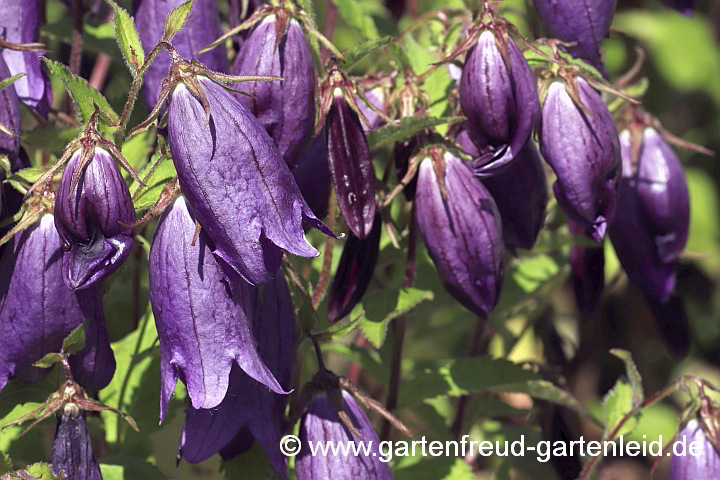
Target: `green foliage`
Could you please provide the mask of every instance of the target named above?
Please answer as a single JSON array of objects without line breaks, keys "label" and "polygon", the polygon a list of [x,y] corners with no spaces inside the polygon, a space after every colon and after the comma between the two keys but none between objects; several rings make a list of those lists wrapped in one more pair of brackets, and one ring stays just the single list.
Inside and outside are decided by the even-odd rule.
[{"label": "green foliage", "polygon": [[405,118],[398,122],[398,125],[386,125],[370,132],[367,137],[371,151],[385,146],[394,144],[394,142],[409,139],[418,133],[430,127],[463,121],[463,117],[448,117],[442,118],[428,117],[424,118],[419,117]]},{"label": "green foliage", "polygon": [[113,0],[107,0],[113,9],[114,13],[115,36],[119,47],[133,76],[137,75],[138,71],[142,66],[145,59],[145,55],[143,47],[136,29],[134,20],[125,9],[121,8]]},{"label": "green foliage", "polygon": [[354,0],[339,0],[335,2],[337,6],[338,12],[346,22],[359,32],[365,39],[377,39],[380,35],[377,28],[368,10],[373,9],[372,2],[365,0],[358,1]]},{"label": "green foliage", "polygon": [[164,480],[168,478],[155,466],[148,462],[136,456],[114,456],[110,457],[105,457],[100,464],[100,468],[104,480]]},{"label": "green foliage", "polygon": [[193,7],[195,0],[190,0],[173,9],[167,18],[164,30],[163,41],[170,42],[173,38],[183,27]]},{"label": "green foliage", "polygon": [[387,289],[379,290],[366,294],[362,301],[362,318],[360,322],[360,326],[367,339],[377,348],[382,347],[390,321],[409,312],[422,302],[434,299],[433,291],[410,288],[405,289]]}]

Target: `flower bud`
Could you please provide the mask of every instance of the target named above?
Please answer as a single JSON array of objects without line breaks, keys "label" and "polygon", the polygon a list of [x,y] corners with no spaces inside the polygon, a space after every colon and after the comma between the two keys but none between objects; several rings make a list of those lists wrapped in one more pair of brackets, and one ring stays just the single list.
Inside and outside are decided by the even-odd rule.
[{"label": "flower bud", "polygon": [[62,243],[54,224],[53,215],[45,214],[36,224],[14,236],[8,243],[0,262],[0,317],[0,337],[15,340],[6,342],[0,353],[0,391],[5,386],[11,375],[17,375],[26,380],[39,380],[45,372],[31,366],[47,354],[60,351],[64,338],[85,321],[102,321],[102,302],[96,290],[92,289],[75,292],[67,287],[62,280]]},{"label": "flower bud", "polygon": [[[387,463],[381,461],[382,457],[379,447],[380,441],[367,415],[351,394],[342,390],[342,409],[347,415],[359,435],[354,433],[342,422],[325,393],[315,396],[301,420],[299,437],[302,447],[296,459],[296,475],[298,480],[392,480],[392,473]],[[363,441],[370,451],[357,455],[333,455],[331,451],[326,455],[312,455],[310,451],[310,443],[317,445],[332,442],[336,445],[346,445],[352,441],[358,444]]]},{"label": "flower bud", "polygon": [[[585,315],[591,315],[597,306],[603,294],[605,281],[604,272],[605,260],[603,243],[597,246],[575,245],[570,246],[569,258],[571,266],[571,276],[578,310]],[[569,219],[568,224],[570,233],[574,235],[582,235],[586,233],[584,227]]]},{"label": "flower bud", "polygon": [[604,74],[605,72],[600,50],[601,41],[608,36],[615,10],[616,0],[532,0],[539,15],[545,24],[551,36],[565,42],[576,42],[574,46],[567,48],[573,57],[585,59]]},{"label": "flower bud", "polygon": [[[7,156],[11,165],[15,165],[20,148],[21,120],[19,100],[15,90],[14,85],[10,85],[0,91],[0,124],[11,131],[15,133],[15,137],[4,132],[0,131],[0,156]],[[4,81],[12,76],[4,59],[0,55],[0,81]],[[3,197],[0,193],[0,215],[3,211]],[[0,176],[0,182],[3,178]]]},{"label": "flower bud", "polygon": [[[180,56],[186,59],[195,59],[214,71],[224,72],[228,70],[227,50],[224,44],[204,53],[198,55],[197,52],[213,42],[223,34],[215,0],[196,0],[183,28],[176,34],[171,42]],[[186,2],[186,0],[141,0],[134,6],[134,16],[141,42],[147,56],[163,37],[166,19],[173,10]],[[165,77],[169,72],[171,57],[167,51],[161,49],[143,79],[145,100],[150,111],[155,107]]]},{"label": "flower bud", "polygon": [[[12,84],[21,102],[46,117],[52,103],[52,91],[50,79],[44,67],[40,58],[44,54],[37,52],[23,52],[6,48],[0,51],[12,76],[22,73],[27,74]],[[8,42],[19,44],[39,42],[39,32],[44,16],[45,1],[41,0],[4,0],[0,13],[0,35]]]},{"label": "flower bud", "polygon": [[325,217],[328,213],[331,184],[331,178],[324,129],[312,142],[309,147],[299,151],[292,162],[291,172],[303,197],[314,214],[319,218]]},{"label": "flower bud", "polygon": [[193,408],[214,408],[225,398],[228,387],[228,377],[234,361],[248,375],[278,393],[286,393],[258,355],[251,329],[253,314],[252,303],[254,296],[253,288],[239,278],[228,278],[221,265],[211,252],[210,243],[205,231],[201,231],[194,243],[195,221],[188,211],[184,198],[179,197],[161,218],[153,239],[149,262],[150,296],[157,326],[161,355],[161,421],[165,415],[178,378],[184,379]]},{"label": "flower bud", "polygon": [[333,323],[341,319],[350,313],[362,297],[370,284],[378,257],[382,223],[380,215],[376,214],[370,234],[364,239],[359,239],[351,233],[346,241],[339,264],[336,271],[330,293],[328,311],[328,319]]},{"label": "flower bud", "polygon": [[[198,463],[219,452],[228,458],[249,448],[256,439],[266,451],[275,470],[285,478],[287,474],[287,463],[279,448],[280,440],[286,429],[284,414],[288,399],[288,395],[279,395],[264,388],[234,365],[231,372],[227,394],[218,407],[213,410],[188,408],[179,454],[191,463]],[[255,312],[253,330],[260,356],[284,388],[289,390],[296,345],[296,318],[293,304],[285,278],[280,275],[274,280],[257,289],[254,304]]]},{"label": "flower bud", "polygon": [[435,169],[430,158],[423,159],[420,165],[416,197],[415,212],[419,230],[425,240],[429,253],[448,292],[463,305],[477,315],[486,316],[494,307],[499,297],[503,282],[505,248],[503,244],[501,217],[493,198],[467,165],[449,153],[445,153],[444,183],[447,190],[447,198],[443,198]]},{"label": "flower bud", "polygon": [[243,82],[236,87],[252,96],[238,94],[238,99],[258,120],[270,135],[282,156],[289,165],[296,153],[303,145],[315,125],[315,75],[314,62],[308,41],[302,28],[296,20],[290,20],[287,32],[276,47],[276,15],[270,15],[263,20],[245,40],[232,68],[232,75],[275,75],[285,79],[281,81],[255,81]]},{"label": "flower bud", "polygon": [[211,108],[210,122],[208,126],[203,107],[184,84],[177,85],[172,94],[169,109],[169,142],[180,185],[192,212],[214,244],[214,252],[248,282],[255,285],[269,281],[279,269],[284,251],[301,256],[313,257],[319,254],[304,238],[303,224],[317,228],[327,234],[333,234],[312,212],[303,198],[293,177],[265,129],[257,121],[237,100],[237,96],[204,77],[198,77]]},{"label": "flower bud", "polygon": [[[695,480],[720,478],[720,454],[708,437],[700,424],[697,420],[691,419],[680,432],[676,440],[686,446],[684,455],[678,455],[673,452],[670,468],[670,480]],[[690,447],[693,442],[696,446],[691,450],[697,455],[691,454]]]},{"label": "flower bud", "polygon": [[463,69],[460,87],[460,102],[464,113],[468,119],[467,123],[471,140],[479,147],[481,156],[490,158],[490,162],[483,161],[483,174],[490,174],[504,167],[517,156],[530,137],[540,112],[535,80],[532,71],[512,38],[507,37],[507,57],[512,65],[506,64],[493,31],[485,31],[480,36],[476,45],[470,49]]},{"label": "flower bud", "polygon": [[63,279],[70,288],[77,289],[86,288],[106,278],[121,266],[129,255],[133,244],[134,230],[126,226],[135,222],[136,216],[128,188],[114,160],[106,150],[96,147],[91,160],[80,175],[75,192],[71,191],[73,179],[83,164],[83,149],[76,151],[65,168],[57,195],[55,209],[55,224],[63,243]]},{"label": "flower bud", "polygon": [[[369,122],[370,126],[361,120],[361,122],[363,129],[366,134],[384,125],[385,121],[383,117],[369,106],[357,95],[355,99],[358,108]],[[366,97],[374,107],[383,112],[386,112],[384,94],[382,88],[376,88],[365,92]]]},{"label": "flower bud", "polygon": [[104,316],[101,298],[98,291],[97,300],[97,313],[95,317],[89,320],[85,333],[85,346],[77,353],[70,355],[69,360],[74,380],[84,388],[97,391],[102,389],[110,383],[115,372],[116,364],[113,351],[110,344],[107,325]]},{"label": "flower bud", "polygon": [[632,148],[630,131],[623,131],[621,136],[623,172],[618,199],[620,207],[610,227],[610,236],[621,264],[633,283],[658,300],[665,301],[675,288],[675,262],[687,242],[690,219],[690,203],[689,192],[682,166],[670,147],[653,128],[645,128],[636,166],[632,162]]},{"label": "flower bud", "polygon": [[[503,240],[507,249],[513,253],[519,248],[531,250],[544,224],[545,212],[549,197],[546,176],[541,158],[532,140],[529,140],[516,156],[516,161],[512,162],[503,170],[482,178],[482,182],[494,199],[502,219]],[[463,129],[457,134],[456,141],[469,155],[478,156],[479,152],[471,141],[467,130]]]},{"label": "flower bud", "polygon": [[58,415],[57,426],[52,451],[52,469],[53,475],[69,480],[103,480],[100,468],[93,451],[91,439],[84,412],[78,410],[78,406],[68,402],[62,415]]},{"label": "flower bud", "polygon": [[349,105],[340,92],[334,96],[326,121],[326,137],[329,162],[337,197],[338,206],[349,228],[356,237],[363,239],[371,232],[376,210],[375,191],[375,175],[367,141],[361,122],[357,114]]},{"label": "flower bud", "polygon": [[584,79],[577,77],[577,83],[580,100],[593,116],[588,115],[573,101],[563,82],[552,82],[543,109],[539,136],[542,155],[556,173],[557,179],[553,189],[559,205],[573,220],[588,228],[593,239],[599,242],[603,240],[607,226],[615,212],[617,192],[622,169],[618,136],[610,112],[600,96]]}]

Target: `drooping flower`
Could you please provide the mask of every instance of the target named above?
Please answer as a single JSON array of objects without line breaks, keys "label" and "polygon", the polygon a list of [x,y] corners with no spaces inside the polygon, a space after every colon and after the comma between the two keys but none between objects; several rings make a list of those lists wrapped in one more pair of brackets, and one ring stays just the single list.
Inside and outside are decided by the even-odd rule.
[{"label": "drooping flower", "polygon": [[[20,100],[46,118],[52,102],[52,91],[50,79],[42,64],[40,57],[43,53],[18,51],[6,48],[2,50],[2,55],[12,76],[22,73],[28,74],[17,80],[13,85]],[[0,35],[8,42],[19,44],[34,43],[39,41],[39,35],[41,24],[44,18],[44,0],[5,0],[0,11]]]},{"label": "drooping flower", "polygon": [[[299,436],[302,447],[296,459],[296,475],[298,480],[392,480],[392,474],[388,464],[381,461],[380,442],[365,411],[359,406],[351,394],[342,390],[342,410],[346,413],[359,435],[352,432],[340,419],[325,393],[316,396],[302,417]],[[367,454],[355,455],[333,455],[331,451],[326,455],[311,455],[309,441],[316,445],[329,442],[346,445],[349,441],[362,442],[371,449]]]},{"label": "drooping flower", "polygon": [[431,158],[422,159],[419,169],[415,209],[417,224],[440,276],[450,294],[472,312],[485,317],[493,308],[499,297],[503,281],[505,248],[503,243],[501,217],[493,198],[467,165],[449,153],[445,153],[444,183],[447,190],[447,198],[444,198]]},{"label": "drooping flower", "polygon": [[577,44],[567,48],[574,57],[585,59],[604,74],[605,70],[600,49],[601,41],[608,36],[615,10],[616,0],[532,0],[540,17],[546,25],[551,36],[566,42],[573,42]]},{"label": "drooping flower", "polygon": [[330,192],[332,184],[324,129],[312,142],[309,147],[301,150],[296,154],[291,171],[301,193],[310,208],[317,218],[323,218],[328,214]]},{"label": "drooping flower", "polygon": [[[183,28],[176,34],[171,43],[181,57],[188,59],[196,59],[213,71],[226,72],[228,69],[227,50],[223,44],[207,52],[197,55],[198,51],[210,44],[223,34],[215,0],[196,0]],[[166,19],[172,10],[185,3],[185,0],[137,0],[134,6],[134,16],[142,45],[147,55],[163,37]],[[164,79],[168,74],[171,63],[170,54],[164,50],[159,52],[143,79],[145,100],[150,111],[155,107]]]},{"label": "drooping flower", "polygon": [[111,155],[104,149],[96,147],[89,163],[79,177],[76,189],[72,190],[73,180],[83,163],[83,148],[74,153],[64,171],[60,187],[57,193],[55,209],[55,223],[65,251],[63,255],[63,279],[70,288],[77,289],[86,288],[106,278],[122,266],[129,255],[133,244],[134,230],[126,226],[135,223],[136,217],[128,187]]},{"label": "drooping flower", "polygon": [[0,390],[4,387],[11,376],[15,375],[25,380],[36,381],[47,372],[31,366],[48,353],[60,351],[64,338],[85,321],[105,323],[102,317],[102,302],[96,289],[89,289],[75,292],[66,286],[62,279],[62,242],[55,228],[53,216],[46,213],[36,224],[16,235],[9,241],[0,262],[0,337],[10,339],[0,351]]},{"label": "drooping flower", "polygon": [[[85,334],[85,345],[80,351],[69,356],[70,365],[74,380],[84,388],[97,391],[107,386],[111,381],[116,369],[116,363],[110,343],[107,325],[103,312],[103,307],[100,295],[95,295],[97,303],[96,310],[96,316],[88,321]],[[87,294],[84,298],[88,298]]]},{"label": "drooping flower", "polygon": [[658,300],[663,301],[668,299],[675,287],[675,262],[687,243],[690,220],[690,204],[689,191],[682,166],[671,148],[654,129],[647,127],[643,133],[643,142],[640,148],[637,165],[633,165],[630,131],[623,131],[621,135],[623,174],[618,199],[620,207],[610,227],[610,236],[621,264],[633,283]]},{"label": "drooping flower", "polygon": [[326,120],[327,146],[330,168],[337,195],[338,206],[349,228],[356,237],[363,239],[370,233],[376,212],[375,189],[375,175],[367,141],[362,124],[357,114],[350,106],[342,93],[338,92],[334,97]]},{"label": "drooping flower", "polygon": [[604,238],[606,229],[615,212],[617,192],[622,169],[618,136],[611,114],[600,96],[584,79],[577,77],[577,83],[580,100],[593,115],[588,115],[571,98],[563,82],[554,82],[550,85],[542,112],[541,126],[539,131],[540,147],[543,156],[553,169],[557,177],[553,189],[559,205],[575,221],[590,229],[592,238],[599,242]]},{"label": "drooping flower", "polygon": [[179,197],[161,217],[152,244],[149,263],[150,297],[156,321],[161,352],[161,421],[165,415],[178,378],[185,381],[193,408],[212,408],[218,406],[226,396],[231,368],[234,362],[248,375],[274,392],[286,393],[258,354],[251,328],[254,294],[253,288],[237,276],[228,277],[219,260],[211,253],[211,241],[203,229],[194,243],[195,220],[188,211],[184,198]]},{"label": "drooping flower", "polygon": [[[13,85],[10,85],[0,91],[0,124],[15,134],[14,137],[0,130],[0,155],[6,155],[11,165],[15,165],[20,148],[21,122],[19,100]],[[4,59],[0,55],[0,81],[6,80],[12,76]],[[0,193],[0,214],[2,211],[2,196]]]},{"label": "drooping flower", "polygon": [[291,168],[295,155],[305,142],[314,127],[315,119],[315,69],[311,49],[302,27],[296,20],[290,20],[286,34],[276,46],[276,33],[277,23],[275,14],[266,17],[252,32],[244,42],[231,69],[233,75],[275,75],[285,79],[281,81],[256,81],[244,82],[237,87],[253,96],[238,95],[238,100],[253,114],[269,133],[280,153]]},{"label": "drooping flower", "polygon": [[[506,248],[512,252],[519,248],[528,249],[532,248],[544,224],[545,212],[549,197],[546,176],[541,158],[532,140],[529,140],[516,156],[516,160],[500,171],[482,178],[482,182],[494,199],[502,219],[503,238]],[[463,129],[456,135],[456,141],[469,155],[479,156],[479,151],[470,139],[467,129]]]},{"label": "drooping flower", "polygon": [[690,350],[691,342],[690,326],[684,300],[680,295],[675,294],[671,295],[667,300],[661,301],[650,295],[645,294],[645,298],[655,319],[656,326],[669,350],[675,357],[680,358],[687,356]]},{"label": "drooping flower", "polygon": [[350,313],[363,296],[371,281],[379,253],[380,240],[382,223],[380,215],[376,214],[371,233],[364,239],[359,239],[351,233],[347,239],[338,265],[330,292],[328,310],[328,317],[331,322],[336,322]]},{"label": "drooping flower", "polygon": [[[215,409],[188,408],[179,453],[191,463],[198,463],[219,452],[226,458],[248,449],[256,439],[266,451],[276,472],[285,477],[287,473],[287,463],[279,448],[280,439],[286,428],[284,412],[288,397],[270,392],[235,366],[230,374],[228,392],[220,405]],[[256,313],[253,329],[260,355],[283,387],[289,390],[296,343],[296,318],[287,283],[282,276],[278,276],[275,280],[257,289],[254,305]]]},{"label": "drooping flower", "polygon": [[290,253],[307,257],[318,256],[318,251],[304,239],[303,224],[317,228],[327,234],[333,234],[313,213],[303,198],[291,173],[266,131],[258,122],[237,100],[237,96],[203,76],[197,77],[209,102],[211,113],[208,125],[202,104],[183,83],[177,85],[172,94],[169,109],[169,143],[182,190],[187,199],[188,207],[213,242],[213,252],[237,272],[248,282],[255,285],[269,281],[279,269],[284,249]]},{"label": "drooping flower", "polygon": [[[680,432],[676,440],[678,442],[683,442],[686,446],[685,455],[676,455],[674,451],[671,458],[670,475],[670,480],[692,480],[720,478],[720,453],[709,439],[699,422],[694,419],[688,422]],[[700,455],[695,456],[690,453],[689,446],[693,441],[697,445],[693,450]]]},{"label": "drooping flower", "polygon": [[78,412],[78,407],[70,403],[65,406],[63,413],[57,417],[57,426],[52,451],[52,471],[54,475],[67,480],[103,480],[98,462],[93,451],[91,438],[83,410]]},{"label": "drooping flower", "polygon": [[462,73],[460,88],[460,102],[464,113],[468,119],[467,124],[470,137],[480,151],[482,168],[478,170],[478,174],[489,175],[505,167],[518,155],[529,139],[540,112],[539,100],[532,71],[512,38],[507,37],[507,56],[512,65],[506,64],[493,31],[485,31],[480,36],[476,45],[470,49]]}]

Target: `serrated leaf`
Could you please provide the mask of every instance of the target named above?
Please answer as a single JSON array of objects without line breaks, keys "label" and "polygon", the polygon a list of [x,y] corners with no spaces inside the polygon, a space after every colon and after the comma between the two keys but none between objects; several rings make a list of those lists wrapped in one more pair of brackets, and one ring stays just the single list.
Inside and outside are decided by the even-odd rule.
[{"label": "serrated leaf", "polygon": [[[150,177],[146,182],[147,187],[141,187],[139,183],[133,182],[130,188],[130,192],[134,199],[134,205],[136,210],[146,210],[154,206],[162,193],[163,189],[167,183],[177,176],[176,170],[170,156],[160,161]],[[147,172],[145,168],[140,174],[140,178],[144,178]],[[153,164],[155,159],[161,153],[156,153],[149,165]],[[142,191],[136,195],[138,188],[142,188]]]},{"label": "serrated leaf", "polygon": [[352,27],[362,34],[366,39],[374,39],[379,37],[379,33],[373,19],[363,7],[363,2],[356,0],[335,0],[339,15]]},{"label": "serrated leaf", "polygon": [[177,7],[169,14],[165,24],[163,41],[170,42],[177,32],[182,29],[188,17],[192,10],[195,0],[190,0],[185,3]]},{"label": "serrated leaf", "polygon": [[251,448],[247,451],[227,461],[222,461],[220,469],[226,480],[235,480],[241,478],[246,478],[256,480],[281,480],[282,477],[278,476],[273,469],[264,450],[258,442],[254,442]]},{"label": "serrated leaf", "polygon": [[63,361],[63,356],[59,353],[52,352],[47,354],[39,360],[32,364],[36,367],[43,368],[48,368],[54,365]]},{"label": "serrated leaf", "polygon": [[19,182],[23,182],[31,185],[37,181],[48,169],[47,167],[30,167],[28,168],[22,169],[15,172],[8,177],[8,180]]},{"label": "serrated leaf", "polygon": [[158,467],[141,458],[134,456],[123,456],[118,456],[106,457],[101,460],[100,469],[104,480],[163,480],[167,478]]},{"label": "serrated leaf", "polygon": [[112,0],[106,0],[113,9],[114,13],[114,31],[117,42],[133,77],[135,76],[144,63],[145,55],[144,50],[137,31],[134,20],[126,10],[119,6]]},{"label": "serrated leaf", "polygon": [[0,91],[6,88],[13,83],[24,76],[26,76],[26,73],[20,73],[8,78],[1,81],[0,82]]},{"label": "serrated leaf", "polygon": [[78,352],[84,348],[85,344],[85,333],[86,323],[83,324],[75,328],[64,340],[62,346],[62,352],[67,355],[70,355],[74,353]]},{"label": "serrated leaf", "polygon": [[630,434],[637,424],[637,418],[630,418],[617,433],[610,439],[610,434],[624,417],[633,410],[632,391],[632,387],[623,379],[619,379],[606,395],[603,401],[603,414],[605,425],[605,429],[604,438],[612,440],[622,435],[626,435]]},{"label": "serrated leaf", "polygon": [[390,321],[408,312],[424,301],[431,300],[435,297],[432,291],[413,288],[403,289],[386,289],[373,291],[365,296],[361,302],[363,314],[359,324],[367,339],[378,348],[382,345],[386,336],[387,328]]},{"label": "serrated leaf", "polygon": [[105,97],[88,83],[85,79],[72,74],[67,66],[63,64],[41,56],[50,73],[60,79],[64,84],[77,109],[77,113],[84,125],[86,126],[91,116],[95,111],[95,103],[99,108],[113,123],[119,123],[119,117],[110,105]]},{"label": "serrated leaf", "polygon": [[374,150],[393,143],[397,141],[407,140],[426,128],[432,127],[445,124],[455,123],[464,120],[464,117],[445,117],[441,118],[435,117],[408,117],[400,120],[398,125],[386,125],[370,132],[367,137],[370,150]]},{"label": "serrated leaf", "polygon": [[633,360],[630,352],[625,350],[624,349],[610,349],[610,353],[623,361],[626,367],[626,371],[632,390],[632,407],[635,408],[639,406],[644,400],[644,391],[642,383],[642,378],[636,365]]},{"label": "serrated leaf", "polygon": [[341,69],[348,70],[354,65],[366,56],[375,51],[386,46],[392,41],[392,37],[387,36],[377,39],[372,39],[349,48],[347,51],[343,52],[344,61],[340,65]]}]

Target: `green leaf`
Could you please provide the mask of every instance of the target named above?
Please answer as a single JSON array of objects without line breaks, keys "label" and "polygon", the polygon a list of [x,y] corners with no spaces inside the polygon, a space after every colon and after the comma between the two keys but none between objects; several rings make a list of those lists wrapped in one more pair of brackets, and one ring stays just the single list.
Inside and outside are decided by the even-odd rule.
[{"label": "green leaf", "polygon": [[83,132],[81,127],[70,128],[65,123],[49,121],[46,123],[37,125],[33,130],[23,133],[21,140],[23,144],[32,148],[40,150],[46,150],[58,157],[60,157],[68,143],[78,137]]},{"label": "green leaf", "polygon": [[254,442],[252,447],[248,451],[237,456],[227,461],[222,461],[220,469],[226,480],[234,480],[242,478],[257,480],[282,480],[274,471],[264,450],[258,442]]},{"label": "green leaf", "polygon": [[548,381],[540,379],[541,380],[531,380],[523,382],[518,382],[500,387],[491,387],[487,391],[502,392],[526,393],[535,398],[548,401],[565,407],[577,413],[581,418],[590,419],[591,417],[589,413],[568,391],[564,390]]},{"label": "green leaf", "polygon": [[432,291],[413,288],[403,289],[386,289],[373,291],[365,296],[362,301],[363,316],[360,322],[360,326],[368,340],[378,348],[382,346],[386,335],[388,325],[391,320],[405,314],[422,302],[433,299],[434,295]]},{"label": "green leaf", "polygon": [[612,440],[622,435],[626,435],[630,434],[637,424],[637,418],[630,418],[617,433],[610,439],[610,434],[619,423],[633,408],[633,394],[632,387],[624,379],[619,379],[606,395],[603,401],[603,414],[605,426],[604,438]]},{"label": "green leaf", "polygon": [[0,82],[0,91],[4,89],[15,82],[16,81],[26,75],[26,73],[20,73],[8,78],[1,81]]},{"label": "green leaf", "polygon": [[[130,188],[131,195],[133,196],[135,209],[139,211],[148,209],[155,205],[161,194],[166,184],[177,176],[176,170],[170,156],[159,160],[159,163],[146,182],[147,187],[142,187],[138,182],[133,182]],[[139,176],[144,179],[150,168],[162,153],[157,152],[151,160],[147,168],[142,171]],[[140,187],[142,190],[135,195]]]},{"label": "green leaf", "polygon": [[393,144],[394,142],[408,139],[427,128],[440,125],[459,122],[465,119],[462,117],[445,117],[441,118],[435,117],[408,117],[400,120],[398,125],[386,125],[373,131],[368,134],[368,143],[371,150],[374,150],[384,146]]},{"label": "green leaf", "polygon": [[188,17],[192,10],[195,0],[190,0],[185,3],[175,8],[169,15],[165,24],[163,40],[167,42],[170,42],[177,32],[182,29]]},{"label": "green leaf", "polygon": [[9,180],[26,183],[31,185],[37,181],[48,169],[47,167],[30,167],[23,169],[19,170],[8,177],[8,181]]},{"label": "green leaf", "polygon": [[103,458],[100,464],[101,472],[104,480],[163,480],[167,478],[158,467],[136,456],[114,456]]},{"label": "green leaf", "polygon": [[373,19],[366,10],[365,2],[356,0],[335,0],[340,16],[352,27],[362,34],[366,39],[375,39],[379,37],[379,33]]},{"label": "green leaf", "polygon": [[34,363],[33,366],[41,368],[48,368],[52,366],[57,363],[61,363],[63,360],[63,355],[59,353],[52,352],[47,354],[39,360]]},{"label": "green leaf", "polygon": [[74,329],[64,340],[62,346],[62,352],[67,355],[69,355],[78,352],[84,348],[85,344],[85,331],[86,325],[84,322],[83,324]]},{"label": "green leaf", "polygon": [[610,353],[622,360],[625,363],[627,375],[632,389],[632,407],[636,408],[641,405],[644,400],[644,392],[642,382],[642,378],[633,360],[630,351],[615,348],[610,350]]},{"label": "green leaf", "polygon": [[4,452],[0,452],[0,475],[4,475],[6,473],[12,471],[13,465],[9,455]]},{"label": "green leaf", "polygon": [[387,36],[376,39],[372,39],[349,48],[347,51],[343,52],[344,61],[340,65],[341,69],[348,70],[366,56],[375,51],[391,43],[393,37]]},{"label": "green leaf", "polygon": [[83,78],[73,75],[67,66],[63,64],[41,56],[51,74],[62,80],[77,109],[77,113],[85,126],[95,111],[95,103],[99,108],[113,123],[119,123],[119,118],[116,112],[112,108],[105,97],[95,89]]},{"label": "green leaf", "polygon": [[125,9],[121,8],[112,0],[106,0],[114,10],[114,16],[115,36],[131,73],[134,77],[142,66],[145,59],[145,53],[136,28],[134,20]]},{"label": "green leaf", "polygon": [[45,463],[37,463],[27,467],[24,469],[3,476],[1,480],[9,480],[13,479],[24,480],[28,478],[32,478],[36,480],[62,480],[61,478],[53,475],[51,468],[51,464]]}]

